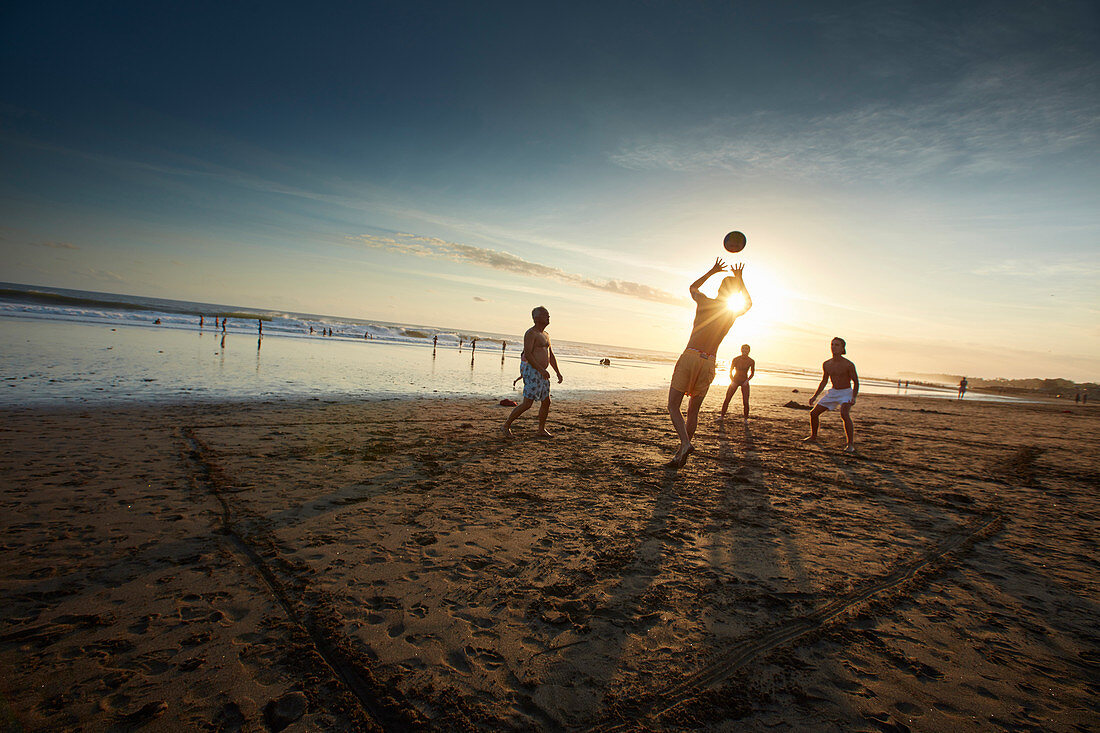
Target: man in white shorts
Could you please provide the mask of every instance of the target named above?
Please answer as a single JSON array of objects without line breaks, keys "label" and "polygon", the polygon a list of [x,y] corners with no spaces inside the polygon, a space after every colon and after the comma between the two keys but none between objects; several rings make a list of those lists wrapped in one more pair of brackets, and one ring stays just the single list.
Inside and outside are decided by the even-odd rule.
[{"label": "man in white shorts", "polygon": [[[843,422],[847,441],[844,451],[854,453],[854,427],[849,414],[858,394],[859,382],[854,363],[842,356],[846,353],[846,345],[843,339],[836,337],[831,343],[832,358],[823,363],[823,377],[809,403],[813,408],[810,413],[811,434],[803,440],[804,444],[817,442],[820,415],[824,412],[839,409]],[[818,396],[831,379],[832,387],[817,401]]]}]

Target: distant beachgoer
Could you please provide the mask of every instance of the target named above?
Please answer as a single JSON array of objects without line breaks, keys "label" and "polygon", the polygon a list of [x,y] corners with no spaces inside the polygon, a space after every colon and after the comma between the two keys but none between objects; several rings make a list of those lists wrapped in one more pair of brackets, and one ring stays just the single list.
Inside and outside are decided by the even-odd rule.
[{"label": "distant beachgoer", "polygon": [[749,357],[750,345],[744,344],[741,348],[741,355],[732,360],[730,368],[731,382],[726,394],[720,413],[720,417],[724,418],[730,403],[738,388],[741,389],[743,405],[743,417],[747,424],[749,412],[749,401],[750,387],[749,382],[755,374],[755,361]]},{"label": "distant beachgoer", "polygon": [[[855,402],[859,389],[859,382],[855,365],[843,356],[846,352],[846,342],[837,336],[831,342],[832,357],[823,363],[823,377],[809,403],[813,408],[810,413],[811,434],[801,442],[806,443],[813,443],[817,441],[820,415],[827,410],[840,410],[847,441],[844,450],[848,452],[854,452],[854,428],[849,412]],[[814,406],[814,402],[831,379],[833,385]]]},{"label": "distant beachgoer", "polygon": [[226,330],[226,318],[222,318],[221,327],[223,334]]},{"label": "distant beachgoer", "polygon": [[262,319],[257,319],[258,325],[258,334],[262,336],[262,327],[263,329]]},{"label": "distant beachgoer", "polygon": [[502,355],[506,352],[507,342],[506,340],[502,340]]},{"label": "distant beachgoer", "polygon": [[204,324],[204,320],[203,315],[200,314],[200,330],[202,329]]},{"label": "distant beachgoer", "polygon": [[908,389],[910,384],[909,380],[906,380],[905,383],[904,387],[907,391]]},{"label": "distant beachgoer", "polygon": [[309,333],[310,335],[314,334],[314,329],[311,325],[309,328]]},{"label": "distant beachgoer", "polygon": [[958,388],[958,399],[962,399],[964,396],[967,389],[968,383],[966,377],[963,377],[959,383]]},{"label": "distant beachgoer", "polygon": [[[689,287],[690,294],[697,305],[692,331],[686,349],[676,362],[668,395],[668,412],[682,444],[667,466],[676,468],[683,467],[694,448],[691,442],[696,430],[699,410],[715,375],[715,359],[718,348],[737,318],[749,310],[753,304],[742,279],[744,266],[739,264],[729,269],[734,274],[724,279],[719,288],[717,299],[711,299],[698,290],[711,276],[726,269],[725,263],[717,258],[715,264]],[[736,290],[742,294],[743,302],[734,309],[727,301]],[[690,396],[686,421],[680,409],[684,396]]]},{"label": "distant beachgoer", "polygon": [[559,385],[564,381],[551,346],[550,336],[544,332],[550,321],[550,315],[546,307],[540,306],[532,310],[533,325],[524,335],[524,348],[520,364],[521,374],[524,381],[523,400],[512,410],[501,429],[505,438],[513,438],[510,427],[513,421],[530,408],[536,400],[541,403],[538,415],[538,428],[537,435],[550,438],[550,434],[546,429],[546,422],[551,402],[550,393],[550,378],[548,367],[554,367]]},{"label": "distant beachgoer", "polygon": [[162,319],[158,318],[156,320],[155,318],[154,324],[158,325],[161,324],[161,320]]},{"label": "distant beachgoer", "polygon": [[1079,392],[1075,394],[1075,403],[1078,404],[1081,402],[1081,395]]},{"label": "distant beachgoer", "polygon": [[471,340],[471,350],[476,350],[476,346],[478,339],[479,338],[475,337]]}]

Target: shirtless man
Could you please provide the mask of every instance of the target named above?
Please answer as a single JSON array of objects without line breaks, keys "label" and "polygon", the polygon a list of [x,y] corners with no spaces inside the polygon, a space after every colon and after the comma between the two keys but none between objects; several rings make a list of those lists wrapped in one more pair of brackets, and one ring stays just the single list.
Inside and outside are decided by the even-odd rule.
[{"label": "shirtless man", "polygon": [[[831,342],[832,357],[823,363],[823,378],[809,403],[813,408],[810,413],[811,435],[804,439],[802,443],[813,443],[817,441],[820,415],[827,410],[835,410],[839,408],[843,422],[847,441],[844,451],[854,452],[854,427],[849,414],[858,394],[859,382],[854,364],[843,356],[846,352],[846,345],[843,339],[836,337]],[[814,402],[830,379],[833,385],[814,406]]]},{"label": "shirtless man", "polygon": [[549,335],[544,332],[550,321],[549,311],[540,305],[531,311],[534,324],[525,334],[520,366],[521,376],[524,381],[523,401],[513,409],[501,429],[504,437],[509,439],[513,437],[510,427],[513,421],[530,408],[535,401],[541,402],[538,418],[538,436],[547,437],[551,436],[545,426],[550,406],[550,378],[548,367],[553,367],[557,375],[558,384],[562,383],[563,377],[558,367],[551,345]]},{"label": "shirtless man", "polygon": [[755,373],[755,361],[749,357],[750,347],[747,343],[741,346],[741,355],[732,360],[730,369],[731,379],[720,414],[720,418],[724,419],[729,405],[738,388],[741,389],[743,405],[743,417],[747,424],[749,412],[749,397],[750,389],[749,382]]},{"label": "shirtless man", "polygon": [[[698,290],[711,276],[726,269],[726,264],[718,258],[712,268],[690,286],[689,291],[697,306],[692,332],[686,348],[675,366],[668,397],[668,412],[682,444],[667,466],[677,468],[683,467],[694,448],[691,442],[696,430],[699,410],[715,374],[715,356],[719,346],[737,318],[751,308],[752,303],[742,278],[743,264],[731,268],[732,276],[724,279],[719,289],[717,298],[711,299]],[[743,302],[732,308],[727,302],[730,296],[739,290],[743,296]],[[681,410],[682,400],[686,396],[690,397],[686,422]]]}]

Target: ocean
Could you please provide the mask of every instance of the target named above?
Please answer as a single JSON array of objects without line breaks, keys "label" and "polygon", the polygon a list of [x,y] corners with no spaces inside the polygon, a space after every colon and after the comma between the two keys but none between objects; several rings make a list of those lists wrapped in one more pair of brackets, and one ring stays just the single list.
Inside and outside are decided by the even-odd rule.
[{"label": "ocean", "polygon": [[[518,372],[522,334],[504,334],[192,302],[0,283],[0,405],[49,406],[232,400],[377,399],[412,397],[481,397],[492,400],[519,399],[522,383],[512,386]],[[551,391],[557,398],[592,391],[667,388],[677,354],[554,340],[554,349],[566,381]],[[783,366],[758,369],[754,384],[787,386],[800,390],[800,402],[816,387],[819,373]],[[899,391],[894,381],[862,379],[861,392],[950,398],[954,389],[921,385]],[[729,383],[728,362],[720,363],[712,394]]]}]

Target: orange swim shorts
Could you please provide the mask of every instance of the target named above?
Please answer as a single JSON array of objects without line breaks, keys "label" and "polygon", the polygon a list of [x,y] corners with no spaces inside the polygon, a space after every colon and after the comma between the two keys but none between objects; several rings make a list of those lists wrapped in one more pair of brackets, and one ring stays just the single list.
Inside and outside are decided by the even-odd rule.
[{"label": "orange swim shorts", "polygon": [[715,361],[713,357],[708,358],[695,349],[686,349],[679,358],[675,366],[671,383],[672,388],[686,395],[704,396],[715,376]]}]

